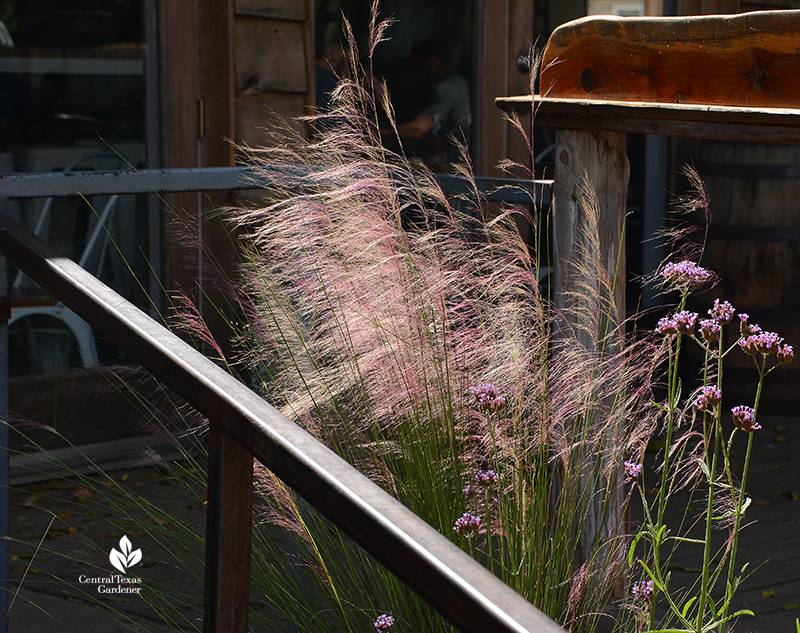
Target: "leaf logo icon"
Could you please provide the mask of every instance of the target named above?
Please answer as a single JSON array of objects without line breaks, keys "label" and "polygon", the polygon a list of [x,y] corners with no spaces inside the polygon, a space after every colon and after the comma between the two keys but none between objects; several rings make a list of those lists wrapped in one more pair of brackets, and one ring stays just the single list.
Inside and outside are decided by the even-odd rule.
[{"label": "leaf logo icon", "polygon": [[127,536],[123,536],[119,543],[120,551],[113,547],[110,553],[109,559],[112,565],[123,574],[127,574],[127,569],[139,562],[142,558],[142,554],[141,549],[132,550],[132,545]]}]

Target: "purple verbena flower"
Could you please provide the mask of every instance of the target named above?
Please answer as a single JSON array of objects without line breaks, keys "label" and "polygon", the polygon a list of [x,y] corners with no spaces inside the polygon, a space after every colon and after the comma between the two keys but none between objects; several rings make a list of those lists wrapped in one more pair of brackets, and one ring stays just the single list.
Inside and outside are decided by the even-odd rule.
[{"label": "purple verbena flower", "polygon": [[485,488],[487,488],[497,483],[500,477],[498,475],[495,471],[490,469],[486,471],[478,471],[475,476],[475,480],[478,486]]},{"label": "purple verbena flower", "polygon": [[637,601],[645,603],[650,601],[652,597],[654,588],[654,584],[653,580],[639,581],[633,585],[632,592],[634,599]]},{"label": "purple verbena flower", "polygon": [[756,355],[758,353],[756,337],[755,335],[751,335],[753,336],[748,336],[739,340],[738,344],[741,350],[745,353],[752,356]]},{"label": "purple verbena flower", "polygon": [[760,332],[750,335],[740,340],[739,345],[742,350],[749,355],[753,355],[760,353],[766,356],[778,352],[784,339],[775,333],[760,331]]},{"label": "purple verbena flower", "polygon": [[698,316],[697,313],[684,310],[674,315],[673,318],[676,324],[678,332],[682,334],[692,334],[694,330],[696,321]]},{"label": "purple verbena flower", "polygon": [[463,488],[463,492],[466,497],[470,498],[474,496],[476,492],[476,488],[475,487],[471,485],[467,485],[467,486]]},{"label": "purple verbena flower", "polygon": [[722,391],[716,386],[706,386],[701,391],[695,403],[696,408],[701,411],[708,411],[720,404],[722,399]]},{"label": "purple verbena flower", "polygon": [[660,319],[656,327],[656,332],[664,336],[675,336],[678,332],[678,328],[676,323],[674,319],[670,317],[664,317]]},{"label": "purple verbena flower", "polygon": [[793,347],[790,345],[784,345],[780,347],[777,353],[777,359],[780,364],[787,364],[793,361]]},{"label": "purple verbena flower", "polygon": [[780,348],[784,340],[784,339],[774,332],[762,332],[757,335],[758,339],[757,346],[759,352],[765,355],[776,354]]},{"label": "purple verbena flower", "polygon": [[735,311],[734,307],[727,301],[721,302],[719,299],[715,299],[714,306],[708,311],[710,316],[720,324],[723,325],[727,324],[731,321]]},{"label": "purple verbena flower", "polygon": [[757,334],[761,332],[761,327],[756,324],[749,324],[749,315],[745,313],[739,313],[740,325],[740,333],[742,337],[745,337]]},{"label": "purple verbena flower", "polygon": [[701,321],[699,325],[702,337],[709,343],[719,340],[721,329],[720,322],[714,319],[706,319]]},{"label": "purple verbena flower", "polygon": [[380,633],[384,633],[390,630],[394,625],[394,619],[391,615],[383,614],[378,617],[374,623],[375,630]]},{"label": "purple verbena flower", "polygon": [[623,463],[627,477],[633,480],[638,480],[641,474],[642,470],[642,465],[634,462],[627,461]]},{"label": "purple verbena flower", "polygon": [[490,384],[484,384],[471,388],[471,392],[475,396],[477,404],[479,410],[486,411],[499,411],[504,409],[506,405],[506,399],[500,395],[496,387]]},{"label": "purple verbena flower", "polygon": [[750,433],[751,433],[762,428],[755,419],[755,412],[753,408],[746,406],[737,406],[732,409],[733,419],[734,424],[737,429]]},{"label": "purple verbena flower", "polygon": [[471,514],[467,512],[462,515],[456,522],[453,529],[458,535],[466,536],[477,533],[480,527],[480,517]]},{"label": "purple verbena flower", "polygon": [[686,260],[676,263],[671,262],[666,264],[661,273],[666,282],[683,289],[697,289],[703,286],[711,279],[712,275],[708,270],[699,266],[694,262]]}]

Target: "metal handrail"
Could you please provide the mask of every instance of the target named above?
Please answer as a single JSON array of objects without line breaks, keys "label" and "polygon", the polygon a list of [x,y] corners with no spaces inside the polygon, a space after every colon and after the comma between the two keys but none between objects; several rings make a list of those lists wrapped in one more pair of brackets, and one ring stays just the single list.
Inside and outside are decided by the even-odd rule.
[{"label": "metal handrail", "polygon": [[[6,216],[0,216],[0,253],[187,400],[209,418],[212,434],[212,454],[210,458],[204,632],[246,629],[250,586],[241,579],[249,565],[252,485],[252,455],[274,473],[461,630],[470,632],[563,633],[562,628],[449,540],[317,440],[282,415],[244,385],[72,261],[57,254],[50,246]],[[212,189],[206,177],[200,185],[178,190]],[[18,197],[6,188],[0,195]],[[82,175],[86,182],[98,174]]]},{"label": "metal handrail", "polygon": [[[272,173],[279,173],[269,167],[252,167],[239,166],[231,167],[133,170],[128,171],[29,173],[7,174],[0,176],[0,199],[23,199],[77,195],[91,196],[96,195],[164,193],[199,191],[220,191],[264,188],[273,184]],[[518,204],[531,204],[534,194],[541,192],[548,196],[553,180],[525,180],[509,178],[476,177],[475,187],[489,202],[500,201]],[[470,194],[471,184],[462,177],[444,174],[435,174],[445,194]]]}]

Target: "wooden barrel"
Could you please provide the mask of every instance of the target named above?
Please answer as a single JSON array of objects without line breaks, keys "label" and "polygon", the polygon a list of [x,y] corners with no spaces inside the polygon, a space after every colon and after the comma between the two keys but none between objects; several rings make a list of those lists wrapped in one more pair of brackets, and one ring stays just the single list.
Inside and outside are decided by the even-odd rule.
[{"label": "wooden barrel", "polygon": [[[711,205],[712,223],[702,263],[721,277],[719,285],[706,293],[704,299],[711,303],[716,298],[726,299],[766,330],[776,331],[800,352],[800,146],[707,141],[702,142],[696,167],[706,186]],[[762,399],[762,412],[794,414],[800,404],[800,358],[796,364],[781,368],[768,377]],[[726,368],[725,384],[740,393],[744,403],[755,391],[757,379],[752,360],[738,351],[730,355]]]}]

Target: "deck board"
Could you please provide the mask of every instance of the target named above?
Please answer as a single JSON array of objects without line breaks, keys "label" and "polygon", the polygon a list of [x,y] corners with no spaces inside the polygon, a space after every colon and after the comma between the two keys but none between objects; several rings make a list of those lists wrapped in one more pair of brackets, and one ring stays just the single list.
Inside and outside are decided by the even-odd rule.
[{"label": "deck board", "polygon": [[[774,416],[761,416],[762,430],[755,434],[747,490],[753,501],[745,516],[746,526],[741,530],[737,558],[738,567],[748,562],[749,575],[740,587],[733,605],[736,610],[748,608],[755,612],[755,617],[742,617],[733,629],[734,633],[794,633],[796,629],[795,619],[800,618],[800,454],[800,419]],[[672,587],[695,581],[698,573],[684,569],[695,570],[701,566],[701,547],[683,546],[673,558]],[[668,511],[667,520],[669,527],[676,527],[689,498],[676,499]],[[744,456],[744,441],[734,446],[733,461],[740,471]],[[694,502],[689,511],[694,517],[703,511],[701,504]],[[716,532],[714,543],[722,545],[725,533]],[[632,517],[636,516],[636,507],[632,506]],[[693,536],[702,537],[696,530]]]}]

